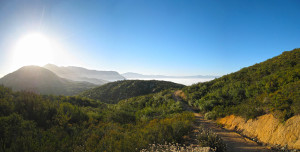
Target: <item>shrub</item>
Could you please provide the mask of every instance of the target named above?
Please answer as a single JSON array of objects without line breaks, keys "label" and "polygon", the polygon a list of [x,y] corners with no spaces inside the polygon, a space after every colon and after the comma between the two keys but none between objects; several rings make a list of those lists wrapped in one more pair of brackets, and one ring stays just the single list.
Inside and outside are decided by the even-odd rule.
[{"label": "shrub", "polygon": [[205,114],[204,118],[208,120],[215,120],[217,117],[217,115],[215,111],[211,111],[206,113]]},{"label": "shrub", "polygon": [[211,151],[213,150],[209,147],[194,146],[196,147],[192,146],[194,145],[185,146],[187,145],[182,145],[178,143],[166,143],[164,144],[149,144],[149,147],[147,149],[143,149],[139,152],[180,152],[204,152]]},{"label": "shrub", "polygon": [[205,129],[202,125],[199,129],[199,134],[197,136],[198,142],[199,140],[199,145],[205,147],[210,147],[214,149],[215,149],[216,152],[225,152],[226,150],[226,144],[224,144],[222,139],[215,133],[214,134],[211,130]]}]

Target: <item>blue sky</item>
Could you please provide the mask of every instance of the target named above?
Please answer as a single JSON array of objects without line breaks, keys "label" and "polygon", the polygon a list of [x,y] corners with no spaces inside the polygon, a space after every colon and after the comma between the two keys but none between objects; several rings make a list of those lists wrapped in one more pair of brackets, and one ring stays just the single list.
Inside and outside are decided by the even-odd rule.
[{"label": "blue sky", "polygon": [[[136,72],[146,74],[181,75],[224,75],[265,60],[280,54],[284,51],[288,51],[300,47],[300,1],[294,0],[231,0],[226,1],[216,0],[94,0],[48,0],[0,0],[0,76],[13,71],[10,67],[11,53],[14,46],[21,37],[31,32],[39,32],[57,42],[68,54],[54,64],[65,66],[69,65],[82,66],[93,69],[104,70],[114,70],[121,73],[128,72]],[[57,59],[62,57],[57,54]]]}]

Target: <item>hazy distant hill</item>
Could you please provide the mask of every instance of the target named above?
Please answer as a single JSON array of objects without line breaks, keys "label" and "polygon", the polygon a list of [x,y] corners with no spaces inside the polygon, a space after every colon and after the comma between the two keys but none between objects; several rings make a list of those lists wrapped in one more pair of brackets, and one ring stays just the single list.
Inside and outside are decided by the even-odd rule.
[{"label": "hazy distant hill", "polygon": [[263,62],[254,65],[240,70],[209,82],[201,83],[190,86],[183,89],[187,97],[187,101],[192,105],[199,108],[201,111],[206,113],[207,118],[213,118],[222,117],[231,114],[242,116],[246,118],[252,118],[267,113],[275,113],[276,116],[283,120],[284,120],[294,115],[300,114],[300,49],[295,49],[293,50],[284,52],[280,55]]},{"label": "hazy distant hill", "polygon": [[77,82],[58,77],[58,76],[49,70],[46,69],[41,67],[35,66],[26,66],[21,68],[16,71],[9,74],[0,79],[0,84],[2,84],[5,86],[12,88],[12,89],[17,91],[22,90],[31,91],[43,94],[67,95],[73,95],[88,89],[89,89],[96,86],[95,85],[87,82]]},{"label": "hazy distant hill", "polygon": [[67,67],[59,67],[55,65],[51,64],[48,64],[43,67],[53,72],[59,76],[63,78],[65,78],[76,81],[85,81],[96,84],[101,85],[109,82],[110,81],[124,80],[125,78],[118,73],[119,72],[111,71],[103,71],[91,70],[80,67],[69,66]]},{"label": "hazy distant hill", "polygon": [[220,76],[203,75],[187,76],[173,76],[157,75],[145,75],[137,73],[129,72],[122,74],[123,77],[124,75],[124,77],[129,79],[132,78],[216,78]]},{"label": "hazy distant hill", "polygon": [[116,103],[122,99],[126,99],[137,96],[144,95],[152,93],[160,92],[160,91],[172,88],[176,88],[179,89],[184,87],[184,85],[177,84],[172,82],[163,81],[149,80],[151,81],[137,80],[124,80],[122,81],[112,82],[101,86],[99,87],[88,90],[80,94],[80,96],[86,97],[88,98],[100,100],[101,102],[110,103]]}]

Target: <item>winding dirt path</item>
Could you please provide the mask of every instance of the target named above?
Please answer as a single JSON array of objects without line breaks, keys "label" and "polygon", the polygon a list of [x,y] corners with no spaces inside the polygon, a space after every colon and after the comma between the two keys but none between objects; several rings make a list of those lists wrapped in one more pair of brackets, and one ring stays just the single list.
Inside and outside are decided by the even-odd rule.
[{"label": "winding dirt path", "polygon": [[195,139],[196,137],[197,131],[199,130],[200,126],[211,129],[214,132],[219,135],[227,146],[227,151],[230,152],[271,152],[273,151],[264,146],[262,146],[255,142],[246,138],[239,134],[233,131],[222,128],[219,127],[214,121],[210,120],[205,120],[203,116],[202,115],[198,113],[184,102],[181,99],[178,95],[179,93],[176,91],[173,96],[173,99],[177,101],[181,101],[183,104],[184,109],[188,111],[192,111],[194,113],[196,120],[193,133],[190,137],[191,138],[195,138],[190,140],[193,144],[197,144]]}]

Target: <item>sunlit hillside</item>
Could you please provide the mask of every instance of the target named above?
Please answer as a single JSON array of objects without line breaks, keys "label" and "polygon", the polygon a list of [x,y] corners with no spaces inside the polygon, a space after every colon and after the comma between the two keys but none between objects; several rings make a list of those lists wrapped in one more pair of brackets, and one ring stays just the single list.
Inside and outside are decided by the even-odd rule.
[{"label": "sunlit hillside", "polygon": [[280,55],[268,60],[240,70],[239,71],[222,77],[209,82],[201,83],[183,89],[187,97],[189,104],[201,110],[208,119],[214,119],[228,115],[233,114],[241,116],[247,119],[253,118],[268,113],[273,113],[283,121],[295,115],[300,114],[300,49],[295,49],[293,50],[284,52]]}]

